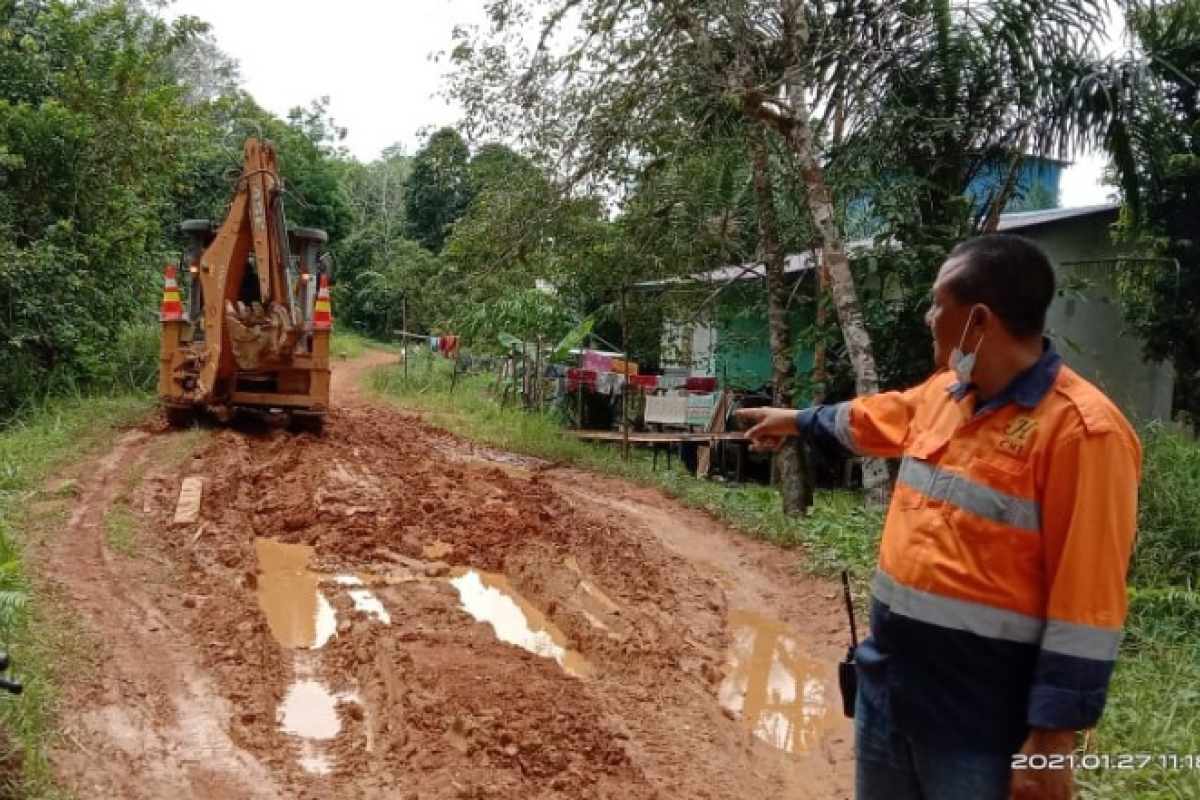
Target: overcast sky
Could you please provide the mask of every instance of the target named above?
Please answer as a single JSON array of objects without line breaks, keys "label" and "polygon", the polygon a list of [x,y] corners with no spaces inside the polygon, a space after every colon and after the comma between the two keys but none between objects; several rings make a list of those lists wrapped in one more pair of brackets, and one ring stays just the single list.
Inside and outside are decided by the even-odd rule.
[{"label": "overcast sky", "polygon": [[[348,129],[346,146],[361,161],[375,160],[384,148],[400,143],[410,155],[421,145],[420,131],[457,122],[461,112],[436,95],[442,89],[447,62],[435,63],[430,57],[450,50],[453,25],[482,22],[484,0],[176,0],[170,13],[193,15],[210,23],[219,48],[239,62],[245,89],[265,108],[283,117],[294,106],[306,106],[319,97],[330,97],[330,113],[337,124]],[[1112,189],[1098,185],[1102,164],[1097,158],[1081,158],[1063,177],[1061,203],[1069,207],[1104,202]]]}]

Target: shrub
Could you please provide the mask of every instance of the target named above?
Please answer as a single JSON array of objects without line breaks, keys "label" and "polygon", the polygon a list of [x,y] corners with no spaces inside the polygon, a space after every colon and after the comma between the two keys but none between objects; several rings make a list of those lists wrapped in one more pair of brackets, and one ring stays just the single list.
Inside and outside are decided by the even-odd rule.
[{"label": "shrub", "polygon": [[1143,478],[1140,490],[1138,536],[1130,582],[1138,586],[1195,585],[1200,575],[1200,531],[1197,526],[1197,511],[1200,507],[1200,445],[1171,426],[1153,425],[1142,435],[1145,449]]}]

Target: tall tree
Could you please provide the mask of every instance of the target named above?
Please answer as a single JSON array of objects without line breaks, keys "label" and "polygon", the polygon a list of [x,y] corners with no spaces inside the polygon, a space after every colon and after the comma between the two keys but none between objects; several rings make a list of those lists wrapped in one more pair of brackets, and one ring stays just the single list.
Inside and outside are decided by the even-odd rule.
[{"label": "tall tree", "polygon": [[559,336],[593,310],[598,292],[588,279],[597,272],[612,272],[612,264],[596,270],[597,255],[605,250],[596,243],[608,240],[599,202],[587,197],[563,197],[545,171],[530,159],[499,143],[482,145],[468,164],[469,204],[443,248],[443,277],[459,287],[455,321],[464,331],[494,342],[494,333]]},{"label": "tall tree", "polygon": [[414,156],[409,184],[409,199],[406,209],[410,236],[431,252],[440,253],[453,224],[462,216],[470,200],[468,167],[470,154],[467,145],[460,134],[452,128],[444,128],[434,133],[420,150]]},{"label": "tall tree", "polygon": [[1118,277],[1119,294],[1135,331],[1145,340],[1149,358],[1170,361],[1175,368],[1175,411],[1185,415],[1195,425],[1200,416],[1200,332],[1195,323],[1200,307],[1200,0],[1149,3],[1136,0],[1125,4],[1134,51],[1080,69],[1081,82],[1072,107],[1098,134],[1096,139],[1109,154],[1124,201],[1121,235],[1161,261],[1124,265]]},{"label": "tall tree", "polygon": [[152,301],[153,276],[163,261],[161,223],[180,177],[181,152],[193,143],[197,119],[183,101],[184,89],[173,79],[173,55],[200,30],[192,20],[164,23],[119,2],[94,6],[52,1],[42,3],[12,2],[0,4],[0,298],[0,413],[56,387],[85,384],[103,371],[117,331],[143,318]]},{"label": "tall tree", "polygon": [[[862,300],[869,325],[878,334],[881,379],[888,386],[908,385],[928,374],[930,353],[923,323],[928,287],[950,248],[967,236],[994,227],[1000,214],[1033,190],[1017,182],[1027,154],[1064,157],[1084,130],[1066,102],[1076,83],[1075,65],[1091,61],[1102,29],[1105,3],[1088,0],[999,0],[967,4],[946,0],[908,3],[866,2],[828,4],[817,7],[813,85],[819,94],[837,98],[823,110],[824,123],[841,134],[831,151],[830,172],[862,222],[856,235],[879,243],[864,261],[879,289]],[[973,198],[968,191],[986,177],[991,190]]]},{"label": "tall tree", "polygon": [[[788,311],[788,289],[785,273],[785,255],[777,234],[779,228],[775,212],[775,193],[765,130],[752,126],[746,131],[753,170],[759,238],[764,266],[772,360],[773,403],[783,407],[792,407],[795,366]],[[812,488],[804,470],[803,448],[800,439],[792,439],[786,443],[775,459],[779,472],[784,513],[792,515],[803,514],[812,501]]]}]

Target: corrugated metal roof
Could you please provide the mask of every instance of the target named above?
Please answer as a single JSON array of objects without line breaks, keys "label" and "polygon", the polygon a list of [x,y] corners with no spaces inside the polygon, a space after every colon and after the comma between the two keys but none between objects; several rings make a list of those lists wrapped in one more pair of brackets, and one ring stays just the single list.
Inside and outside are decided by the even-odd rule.
[{"label": "corrugated metal roof", "polygon": [[1012,232],[1040,225],[1117,211],[1121,207],[1115,203],[1107,203],[1088,206],[1002,214],[999,219],[998,230],[1002,232]]},{"label": "corrugated metal roof", "polygon": [[[674,285],[702,283],[713,284],[724,284],[739,281],[764,279],[766,266],[761,262],[738,265],[729,265],[705,272],[691,274],[685,277],[668,278],[663,280],[643,282],[634,285],[632,289],[646,291]],[[815,261],[811,253],[786,255],[784,267],[785,275],[808,271],[814,268]]]},{"label": "corrugated metal roof", "polygon": [[[1116,202],[1087,206],[1001,214],[997,229],[1002,232],[1015,232],[1042,225],[1118,211],[1120,207]],[[762,279],[765,273],[765,266],[761,262],[725,266],[709,271],[676,278],[638,283],[633,286],[634,290],[648,291],[672,285],[696,283],[722,284],[738,281]],[[815,266],[813,255],[809,253],[787,255],[785,262],[785,275],[810,270]],[[847,249],[852,252],[873,245],[869,239],[851,242]]]}]

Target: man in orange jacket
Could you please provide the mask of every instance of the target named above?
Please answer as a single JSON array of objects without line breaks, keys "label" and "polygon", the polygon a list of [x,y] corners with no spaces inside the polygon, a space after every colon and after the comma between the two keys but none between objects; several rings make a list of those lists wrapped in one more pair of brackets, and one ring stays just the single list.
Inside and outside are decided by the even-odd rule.
[{"label": "man in orange jacket", "polygon": [[789,436],[802,435],[814,447],[849,454],[901,459],[893,498],[887,515],[872,592],[871,635],[857,650],[856,791],[857,800],[1007,800],[1065,800],[1073,794],[1071,764],[1076,732],[1096,725],[1104,706],[1126,612],[1126,575],[1134,537],[1142,447],[1127,420],[1103,394],[1067,367],[1043,334],[1046,313],[1055,292],[1054,268],[1038,246],[1018,236],[998,234],[971,239],[955,248],[938,273],[927,321],[933,334],[936,373],[916,388],[801,410],[751,409],[739,412],[755,447],[773,449]]}]

